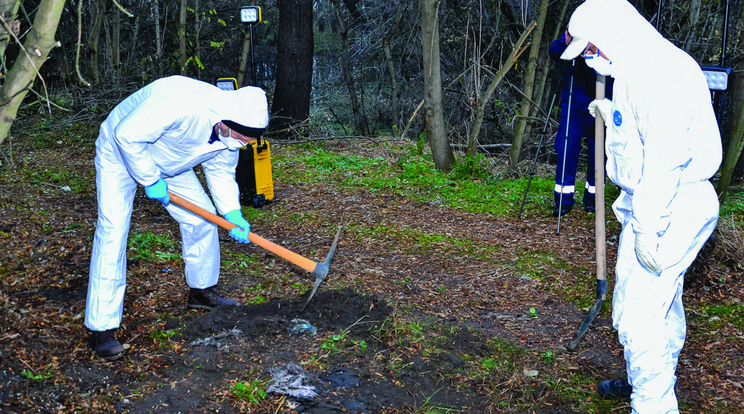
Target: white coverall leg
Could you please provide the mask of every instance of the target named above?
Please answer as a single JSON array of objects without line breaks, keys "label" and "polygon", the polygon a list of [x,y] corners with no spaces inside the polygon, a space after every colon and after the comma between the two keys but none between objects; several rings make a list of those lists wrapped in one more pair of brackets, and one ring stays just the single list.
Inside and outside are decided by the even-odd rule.
[{"label": "white coverall leg", "polygon": [[[218,283],[220,264],[220,253],[217,227],[218,226],[172,203],[166,209],[179,224],[182,238],[182,253],[185,264],[185,276],[188,287],[202,289],[214,286]],[[176,176],[165,179],[171,191],[212,213],[216,213],[215,208],[195,174],[192,170]]]},{"label": "white coverall leg", "polygon": [[679,413],[674,387],[676,380],[675,372],[680,352],[684,343],[686,334],[686,323],[682,299],[684,274],[716,226],[718,215],[718,200],[713,186],[707,181],[694,184],[681,185],[671,207],[673,215],[669,226],[659,240],[659,255],[663,269],[660,275],[650,273],[639,263],[634,249],[635,235],[631,226],[632,214],[631,208],[632,197],[624,192],[613,206],[623,225],[620,241],[616,270],[616,283],[613,300],[613,325],[618,330],[619,341],[623,345],[628,379],[633,388],[631,407],[633,413]]},{"label": "white coverall leg", "polygon": [[95,159],[98,208],[98,217],[92,250],[90,266],[85,319],[85,326],[94,331],[102,331],[117,328],[121,322],[126,281],[126,252],[133,202],[137,186],[115,153],[105,150],[99,152]]},{"label": "white coverall leg", "polygon": [[[91,330],[98,331],[118,328],[122,320],[124,296],[126,288],[126,250],[134,197],[137,186],[116,154],[104,149],[96,156],[98,212],[98,218],[91,259],[85,321],[86,326]],[[204,288],[216,285],[219,277],[220,257],[217,226],[171,203],[166,209],[179,224],[182,238],[182,252],[185,263],[185,275],[188,286],[194,288]],[[213,213],[215,209],[196,176],[193,170],[165,180],[171,191]]]}]

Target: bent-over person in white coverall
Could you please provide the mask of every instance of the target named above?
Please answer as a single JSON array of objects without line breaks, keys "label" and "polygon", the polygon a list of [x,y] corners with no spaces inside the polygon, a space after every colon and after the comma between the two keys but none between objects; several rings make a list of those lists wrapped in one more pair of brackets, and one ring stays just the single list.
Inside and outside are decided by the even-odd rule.
[{"label": "bent-over person in white coverall", "polygon": [[693,58],[664,38],[625,0],[586,0],[572,15],[567,29],[574,39],[561,57],[567,61],[581,55],[598,73],[614,77],[613,100],[591,102],[590,110],[601,114],[607,126],[606,152],[608,177],[623,190],[612,207],[622,226],[616,268],[616,281],[613,300],[613,323],[624,350],[628,380],[603,381],[597,388],[603,396],[630,396],[633,414],[679,413],[674,387],[676,380],[675,372],[686,334],[686,324],[682,299],[684,274],[716,226],[719,208],[716,192],[709,180],[719,168],[722,155],[720,136],[707,83],[699,66]]},{"label": "bent-over person in white coverall", "polygon": [[[240,305],[237,301],[220,297],[214,290],[219,278],[220,258],[217,225],[169,202],[168,190],[213,213],[216,208],[230,222],[237,225],[229,234],[238,241],[248,243],[249,224],[242,216],[235,174],[239,149],[262,134],[268,125],[268,108],[265,93],[260,88],[248,87],[226,91],[204,82],[181,76],[172,76],[155,81],[136,92],[117,105],[100,127],[95,159],[98,208],[98,219],[92,251],[86,307],[85,324],[92,332],[91,346],[98,357],[112,359],[124,354],[125,350],[112,333],[121,324],[126,283],[126,248],[134,197],[138,185],[144,186],[147,197],[160,201],[180,226],[186,283],[189,287],[188,307],[200,309],[208,309],[224,305]],[[212,199],[206,193],[192,169],[202,165]]]}]

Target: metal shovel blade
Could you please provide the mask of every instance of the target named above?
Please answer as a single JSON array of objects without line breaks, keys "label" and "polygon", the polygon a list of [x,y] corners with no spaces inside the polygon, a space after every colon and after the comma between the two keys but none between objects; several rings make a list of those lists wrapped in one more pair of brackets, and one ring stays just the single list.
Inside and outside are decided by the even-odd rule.
[{"label": "metal shovel blade", "polygon": [[573,340],[569,343],[568,348],[569,350],[573,350],[577,347],[579,342],[587,331],[589,327],[600,311],[606,297],[607,287],[607,280],[598,280],[597,291],[597,299],[593,306],[592,306],[579,327]]}]

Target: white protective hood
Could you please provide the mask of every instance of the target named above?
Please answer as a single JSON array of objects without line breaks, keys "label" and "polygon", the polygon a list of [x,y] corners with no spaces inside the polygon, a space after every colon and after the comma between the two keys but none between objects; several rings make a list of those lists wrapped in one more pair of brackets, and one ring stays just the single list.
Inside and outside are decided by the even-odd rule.
[{"label": "white protective hood", "polygon": [[616,73],[621,74],[628,71],[647,71],[657,62],[665,61],[664,54],[678,49],[666,39],[626,0],[587,0],[576,8],[569,21],[568,31],[575,38],[560,58],[570,60],[580,55],[584,50],[588,42],[592,43],[608,57],[613,63]]}]

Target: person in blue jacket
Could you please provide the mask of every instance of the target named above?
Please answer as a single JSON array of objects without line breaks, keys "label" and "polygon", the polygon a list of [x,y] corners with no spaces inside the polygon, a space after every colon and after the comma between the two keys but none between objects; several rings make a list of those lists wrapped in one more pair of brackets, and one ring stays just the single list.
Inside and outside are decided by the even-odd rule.
[{"label": "person in blue jacket", "polygon": [[[588,160],[586,179],[582,201],[586,212],[591,213],[595,212],[595,162],[594,158],[595,142],[594,118],[589,114],[588,105],[595,98],[596,82],[596,72],[585,64],[584,59],[576,59],[567,63],[563,77],[563,86],[561,98],[561,117],[555,141],[555,148],[558,159],[556,169],[554,196],[555,207],[552,216],[564,215],[570,212],[574,205],[575,184],[582,141],[586,137]],[[563,35],[552,43],[549,52],[550,58],[556,62],[563,62],[560,58],[572,39],[567,29]],[[605,95],[611,99],[612,81],[607,77]]]},{"label": "person in blue jacket", "polygon": [[[238,226],[230,231],[230,236],[243,243],[249,243],[250,224],[242,216],[235,174],[239,149],[263,133],[268,124],[268,106],[264,91],[253,86],[227,91],[205,82],[182,76],[172,76],[156,80],[133,94],[116,106],[101,125],[96,147],[95,157],[98,216],[91,258],[85,318],[85,325],[91,332],[91,347],[99,358],[114,359],[124,354],[125,350],[112,334],[121,324],[126,286],[126,249],[134,198],[138,185],[143,186],[147,197],[161,202],[168,212],[179,224],[182,241],[185,280],[189,288],[188,308],[207,309],[225,305],[240,305],[237,301],[219,296],[214,290],[219,278],[220,256],[217,226],[170,202],[169,189],[189,201],[213,213],[217,210],[230,222]],[[200,164],[203,169],[211,197],[207,195],[193,169]]]}]

